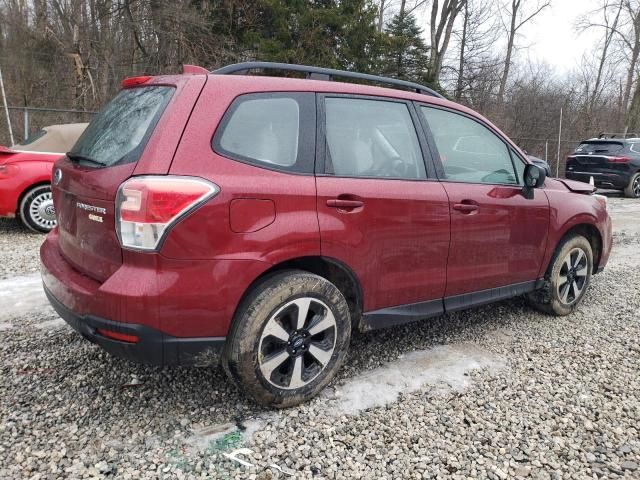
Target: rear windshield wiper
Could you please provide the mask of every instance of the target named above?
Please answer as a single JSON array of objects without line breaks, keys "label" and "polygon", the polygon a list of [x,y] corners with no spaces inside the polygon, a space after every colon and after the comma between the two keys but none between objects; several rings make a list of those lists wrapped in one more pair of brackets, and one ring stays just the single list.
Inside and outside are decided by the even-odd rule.
[{"label": "rear windshield wiper", "polygon": [[104,163],[89,157],[83,155],[78,153],[71,152],[67,152],[66,156],[72,161],[92,164],[102,166],[106,166],[108,165]]}]

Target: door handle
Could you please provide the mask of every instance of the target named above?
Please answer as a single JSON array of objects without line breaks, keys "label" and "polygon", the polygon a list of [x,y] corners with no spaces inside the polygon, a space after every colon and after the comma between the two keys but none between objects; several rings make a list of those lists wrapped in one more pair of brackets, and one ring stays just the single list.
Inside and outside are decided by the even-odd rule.
[{"label": "door handle", "polygon": [[478,210],[478,205],[465,203],[457,203],[453,205],[453,209],[459,211],[463,213],[470,213],[474,212]]},{"label": "door handle", "polygon": [[347,209],[351,209],[361,207],[363,206],[363,202],[359,200],[335,199],[328,199],[326,203],[328,207]]}]

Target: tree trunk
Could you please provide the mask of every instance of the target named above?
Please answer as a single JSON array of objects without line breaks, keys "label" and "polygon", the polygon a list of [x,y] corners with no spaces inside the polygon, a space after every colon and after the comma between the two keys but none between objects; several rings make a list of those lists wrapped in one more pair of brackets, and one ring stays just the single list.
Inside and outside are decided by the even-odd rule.
[{"label": "tree trunk", "polygon": [[[632,116],[631,112],[633,105],[629,105],[629,101],[636,71],[638,67],[638,61],[640,57],[640,12],[633,12],[630,3],[626,3],[629,15],[632,17],[634,38],[631,40],[632,44],[631,58],[628,70],[623,97],[623,108],[626,114],[625,117],[625,125],[629,127]],[[638,91],[637,86],[633,97],[635,98]],[[636,79],[637,83],[640,79]]]},{"label": "tree trunk", "polygon": [[632,98],[627,117],[627,121],[628,131],[636,133],[640,130],[640,82],[636,82],[635,90]]},{"label": "tree trunk", "polygon": [[464,6],[465,13],[464,11],[463,27],[460,45],[459,63],[458,74],[455,92],[454,97],[456,101],[460,101],[462,96],[463,84],[464,72],[465,54],[465,50],[467,38],[467,30],[468,26],[469,16],[468,1]]},{"label": "tree trunk", "polygon": [[380,0],[379,12],[378,17],[377,30],[380,34],[382,32],[384,25],[384,13],[386,0]]},{"label": "tree trunk", "polygon": [[517,29],[516,25],[518,12],[520,5],[520,0],[512,0],[512,5],[510,27],[508,34],[506,57],[503,72],[501,77],[498,95],[498,104],[502,106],[504,99],[504,95],[508,78],[512,56],[515,36]]}]

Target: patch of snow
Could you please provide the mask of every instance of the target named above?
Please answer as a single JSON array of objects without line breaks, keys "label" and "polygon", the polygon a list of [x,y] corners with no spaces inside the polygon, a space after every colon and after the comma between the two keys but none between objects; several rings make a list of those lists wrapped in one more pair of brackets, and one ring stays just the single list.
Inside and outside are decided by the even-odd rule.
[{"label": "patch of snow", "polygon": [[49,320],[34,324],[36,328],[45,330],[62,328],[66,326],[66,322],[61,318],[57,318],[55,319]]},{"label": "patch of snow", "polygon": [[442,393],[446,393],[453,390],[460,392],[468,388],[472,383],[472,379],[466,374],[473,370],[487,368],[495,371],[504,367],[503,363],[494,355],[475,346],[462,344],[460,345],[437,346],[431,349],[407,353],[396,360],[373,370],[365,372],[349,380],[345,384],[336,387],[326,403],[326,409],[329,415],[355,414],[367,408],[383,406],[396,401],[400,393],[415,392],[428,385]]},{"label": "patch of snow", "polygon": [[38,273],[33,275],[20,276],[5,280],[0,280],[0,320],[9,318],[26,313],[51,307],[44,293],[41,277]]}]

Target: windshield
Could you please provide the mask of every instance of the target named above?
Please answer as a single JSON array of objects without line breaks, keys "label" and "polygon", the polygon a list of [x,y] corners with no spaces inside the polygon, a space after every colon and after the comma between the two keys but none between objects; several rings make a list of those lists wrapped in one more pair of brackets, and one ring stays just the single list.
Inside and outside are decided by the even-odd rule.
[{"label": "windshield", "polygon": [[94,118],[68,154],[71,160],[99,166],[109,166],[137,161],[145,145],[173,92],[173,87],[158,86],[123,90],[108,104]]},{"label": "windshield", "polygon": [[584,142],[577,147],[575,151],[576,154],[611,154],[616,153],[623,149],[623,144],[619,142]]}]

